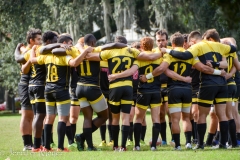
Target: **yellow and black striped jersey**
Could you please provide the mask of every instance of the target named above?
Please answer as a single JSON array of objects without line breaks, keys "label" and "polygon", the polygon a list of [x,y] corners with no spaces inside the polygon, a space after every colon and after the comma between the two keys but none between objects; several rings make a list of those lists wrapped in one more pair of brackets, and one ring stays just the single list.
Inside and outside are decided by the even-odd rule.
[{"label": "yellow and black striped jersey", "polygon": [[[169,65],[169,69],[177,73],[182,76],[187,77],[185,76],[190,76],[191,68],[192,70],[192,65],[194,65],[199,62],[200,62],[198,58],[198,57],[187,60],[182,60],[175,58],[168,54],[164,54],[163,58],[163,62],[167,62]],[[168,87],[182,87],[180,86],[185,87],[191,87],[191,84],[189,83],[184,82],[180,81],[170,78],[168,78]],[[174,50],[183,52],[185,49],[181,47],[175,47]]]},{"label": "yellow and black striped jersey", "polygon": [[[143,93],[149,93],[160,92],[160,85],[161,85],[159,76],[156,76],[154,77],[150,79],[149,78],[147,82],[141,82],[140,80],[138,88],[138,92]],[[139,67],[138,71],[139,70],[140,75],[144,74],[145,75],[152,72],[153,70],[159,66],[162,60],[163,59],[156,59],[158,60],[150,61],[136,61],[133,63]],[[151,52],[145,51],[147,53],[151,54]]]},{"label": "yellow and black striped jersey", "polygon": [[[100,66],[100,62],[98,61],[92,61],[84,60],[84,61],[80,63],[81,64],[77,67],[78,75],[79,75],[78,82],[84,84],[88,84],[95,85],[99,86],[99,80]],[[80,54],[81,54],[77,48],[73,47],[72,46],[72,50],[68,51],[67,52],[68,55],[72,55],[74,59],[75,58]],[[95,49],[94,47],[93,53],[97,53],[101,52],[101,48],[100,47],[96,47]],[[85,48],[87,47],[89,46],[85,46]]]},{"label": "yellow and black striped jersey", "polygon": [[109,89],[109,85],[108,76],[109,75],[108,62],[106,61],[100,61],[100,65],[101,69],[100,74],[100,87],[102,91],[104,94],[108,94]]},{"label": "yellow and black striped jersey", "polygon": [[[33,64],[32,63],[30,72],[30,77],[29,84],[32,85],[43,85],[45,84],[46,76],[46,69],[44,64],[42,65],[37,64]],[[27,61],[29,60],[30,56],[30,54],[32,50],[30,50],[24,55],[24,59]],[[40,49],[43,47],[41,46],[37,46],[35,53],[36,51],[36,57],[40,56]]]},{"label": "yellow and black striped jersey", "polygon": [[[124,47],[126,48],[117,49],[105,50],[100,53],[100,56],[101,60],[108,60],[109,74],[112,74],[119,73],[128,69],[131,68],[132,65],[136,57],[139,55],[140,51],[134,48]],[[109,88],[112,88],[124,86],[132,86],[132,76],[128,76],[130,77],[121,78],[113,81],[109,83]]]},{"label": "yellow and black striped jersey", "polygon": [[[234,60],[236,57],[237,59],[237,55],[235,51],[234,53],[228,54],[227,59],[228,64],[228,68],[226,70],[227,73],[231,73],[230,72],[233,66]],[[235,75],[234,73],[233,77],[232,77],[227,80],[227,84],[236,84],[234,80]]]},{"label": "yellow and black striped jersey", "polygon": [[67,89],[69,85],[70,72],[69,61],[70,59],[71,61],[72,57],[68,55],[66,56],[57,56],[52,54],[48,54],[46,55],[41,55],[37,57],[37,60],[38,64],[42,65],[45,64],[47,71],[46,81],[45,92],[56,92],[63,89]]},{"label": "yellow and black striped jersey", "polygon": [[[24,74],[21,72],[20,71],[21,76],[20,81],[21,83],[25,83],[28,84],[30,79],[30,78],[31,73],[30,70],[28,74]],[[25,54],[30,51],[28,50],[31,50],[31,48],[27,47],[26,48]],[[23,54],[22,52],[21,54]]]}]

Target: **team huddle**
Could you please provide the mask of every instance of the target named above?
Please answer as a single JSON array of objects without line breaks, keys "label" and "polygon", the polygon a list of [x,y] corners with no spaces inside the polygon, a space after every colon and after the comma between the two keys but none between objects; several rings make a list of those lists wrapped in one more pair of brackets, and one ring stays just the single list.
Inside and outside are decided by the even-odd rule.
[{"label": "team huddle", "polygon": [[[30,150],[34,152],[47,152],[56,150],[66,152],[77,150],[81,151],[85,150],[85,141],[89,152],[98,150],[93,144],[93,133],[99,128],[102,141],[99,146],[112,146],[114,151],[126,151],[126,146],[132,146],[134,151],[140,151],[142,146],[146,145],[144,141],[146,130],[146,111],[150,108],[152,123],[152,138],[149,143],[151,151],[156,151],[159,144],[159,133],[162,137],[161,145],[168,145],[166,131],[167,125],[165,117],[168,116],[171,135],[170,145],[176,150],[181,150],[180,139],[180,121],[181,119],[186,140],[185,149],[202,149],[206,146],[211,146],[214,150],[219,148],[226,149],[240,147],[240,117],[238,113],[238,99],[240,95],[240,65],[236,52],[236,41],[230,37],[221,39],[216,29],[209,29],[202,35],[197,31],[193,31],[189,34],[174,33],[170,38],[171,46],[168,46],[168,33],[164,30],[157,31],[155,36],[157,48],[154,48],[154,40],[150,37],[144,37],[139,42],[135,42],[128,46],[126,38],[122,36],[116,36],[114,42],[96,47],[96,39],[93,34],[88,34],[78,40],[77,44],[73,46],[72,36],[66,33],[59,35],[54,31],[48,31],[42,34],[40,29],[30,29],[27,33],[27,47],[20,43],[15,48],[15,60],[21,64],[21,78],[18,86],[21,103],[22,116],[20,124],[20,130],[23,138],[24,150]],[[76,125],[81,107],[84,118],[82,133],[76,135]],[[53,141],[53,125],[56,115],[58,115],[57,133],[58,137],[58,146]],[[210,128],[206,142],[203,142],[207,127],[206,117],[210,114]],[[64,148],[64,138],[66,134],[69,146]],[[120,125],[121,123],[121,146],[118,141]],[[109,134],[109,144],[106,140],[107,127]],[[92,114],[96,113],[95,119]]]}]

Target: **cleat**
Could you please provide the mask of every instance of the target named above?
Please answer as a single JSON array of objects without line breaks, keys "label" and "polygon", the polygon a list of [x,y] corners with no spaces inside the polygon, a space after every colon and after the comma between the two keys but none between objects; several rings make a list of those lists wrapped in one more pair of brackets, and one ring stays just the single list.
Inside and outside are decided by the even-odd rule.
[{"label": "cleat", "polygon": [[127,146],[133,146],[134,145],[133,142],[134,141],[128,140],[127,142]]},{"label": "cleat", "polygon": [[173,139],[171,142],[170,140],[170,146],[171,146],[175,148],[175,143]]},{"label": "cleat", "polygon": [[204,149],[204,145],[201,145],[197,144],[193,149],[194,150],[200,149]]},{"label": "cleat", "polygon": [[217,140],[213,140],[212,145],[214,146],[219,145],[219,141]]},{"label": "cleat", "polygon": [[151,151],[156,151],[157,150],[156,147],[151,147]]},{"label": "cleat", "polygon": [[166,146],[167,144],[167,142],[166,141],[162,141],[161,146]]},{"label": "cleat", "polygon": [[52,148],[57,148],[57,145],[55,143],[51,143],[50,146]]},{"label": "cleat", "polygon": [[75,143],[71,143],[73,144],[68,145],[68,150],[73,151],[77,151],[78,149],[77,148],[77,144]]},{"label": "cleat", "polygon": [[124,152],[128,150],[124,147],[120,147],[119,152]]},{"label": "cleat", "polygon": [[83,151],[84,149],[84,141],[82,139],[80,134],[76,134],[75,136],[75,140],[77,145],[77,149],[80,151]]},{"label": "cleat", "polygon": [[108,146],[113,146],[114,142],[112,139],[107,145]]},{"label": "cleat", "polygon": [[192,143],[191,141],[192,144],[197,144],[198,142],[198,140],[196,139],[192,139]]},{"label": "cleat", "polygon": [[141,147],[137,146],[133,148],[133,151],[140,151],[140,148]]},{"label": "cleat", "polygon": [[141,146],[145,146],[147,144],[142,140],[140,140],[140,144]]},{"label": "cleat", "polygon": [[25,145],[23,149],[23,151],[32,150],[32,146],[30,145]]},{"label": "cleat", "polygon": [[43,147],[41,151],[44,152],[52,152],[54,150],[52,148],[48,149],[44,147]]},{"label": "cleat", "polygon": [[70,151],[66,148],[62,149],[64,150],[58,148],[57,151],[58,152],[68,152]]},{"label": "cleat", "polygon": [[240,140],[237,140],[237,145],[240,146]]},{"label": "cleat", "polygon": [[117,147],[113,147],[113,151],[116,151],[114,152],[119,151],[119,148]]},{"label": "cleat", "polygon": [[227,147],[228,146],[224,145],[218,144],[220,145],[216,145],[211,148],[213,149],[227,149]]},{"label": "cleat", "polygon": [[88,146],[87,151],[97,151],[99,150],[95,147],[89,147]]},{"label": "cleat", "polygon": [[104,141],[102,141],[99,145],[99,147],[103,147],[107,146],[105,139]]},{"label": "cleat", "polygon": [[32,148],[32,152],[41,152],[43,150],[40,148],[35,148],[37,149]]},{"label": "cleat", "polygon": [[[181,147],[179,146],[177,147],[175,147],[174,150],[177,151],[181,151]],[[189,142],[188,144],[190,144]]]},{"label": "cleat", "polygon": [[[192,149],[192,145],[189,143],[187,143],[185,147],[187,149]],[[179,145],[179,147],[180,147],[180,146]]]}]

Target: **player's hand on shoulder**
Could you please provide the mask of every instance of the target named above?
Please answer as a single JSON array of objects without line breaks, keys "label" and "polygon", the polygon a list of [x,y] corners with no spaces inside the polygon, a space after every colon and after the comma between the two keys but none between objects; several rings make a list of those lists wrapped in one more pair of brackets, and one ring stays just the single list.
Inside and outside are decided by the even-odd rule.
[{"label": "player's hand on shoulder", "polygon": [[140,79],[141,82],[147,82],[147,80],[146,75],[140,75],[139,79]]},{"label": "player's hand on shoulder", "polygon": [[90,46],[87,48],[86,47],[86,51],[89,53],[92,52],[94,48]]},{"label": "player's hand on shoulder", "polygon": [[23,43],[19,43],[18,42],[17,47],[19,51],[22,47],[25,47]]},{"label": "player's hand on shoulder", "polygon": [[189,83],[193,82],[192,81],[192,77],[188,76],[186,77],[185,78],[184,82]]},{"label": "player's hand on shoulder", "polygon": [[212,63],[211,64],[212,60],[207,60],[206,63],[206,65],[212,68],[213,68]]},{"label": "player's hand on shoulder", "polygon": [[161,48],[160,51],[161,49],[161,53],[166,53],[166,48]]},{"label": "player's hand on shoulder", "polygon": [[116,75],[114,74],[110,74],[109,76],[108,74],[108,78],[109,82],[114,81],[116,79]]},{"label": "player's hand on shoulder", "polygon": [[72,45],[65,44],[61,44],[60,47],[61,48],[63,48],[67,50],[71,50]]},{"label": "player's hand on shoulder", "polygon": [[35,51],[37,47],[37,45],[35,45],[32,47],[32,51],[33,49]]}]

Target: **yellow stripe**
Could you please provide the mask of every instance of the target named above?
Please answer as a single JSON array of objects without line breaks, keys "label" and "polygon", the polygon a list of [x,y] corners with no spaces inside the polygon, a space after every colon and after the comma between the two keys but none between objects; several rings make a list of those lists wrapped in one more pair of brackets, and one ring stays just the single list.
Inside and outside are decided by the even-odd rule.
[{"label": "yellow stripe", "polygon": [[64,104],[70,104],[70,100],[64,100],[66,101],[56,102],[57,105]]},{"label": "yellow stripe", "polygon": [[110,90],[112,88],[114,88],[124,86],[132,86],[132,81],[128,80],[126,80],[124,81],[115,82],[115,83],[109,85]]},{"label": "yellow stripe", "polygon": [[227,85],[236,85],[236,83],[234,82],[231,82],[227,83]]},{"label": "yellow stripe", "polygon": [[238,101],[238,98],[233,98],[233,101],[236,102]]},{"label": "yellow stripe", "polygon": [[207,100],[198,99],[198,102],[203,103],[209,104],[213,104],[213,101]]},{"label": "yellow stripe", "polygon": [[100,87],[97,85],[91,84],[87,84],[78,82],[77,84],[79,85],[88,86],[93,86]]},{"label": "yellow stripe", "polygon": [[166,88],[167,86],[167,84],[161,84],[161,88]]},{"label": "yellow stripe", "polygon": [[35,99],[35,102],[45,102],[45,99]]},{"label": "yellow stripe", "polygon": [[184,103],[182,104],[183,108],[190,107],[191,107],[191,103]]},{"label": "yellow stripe", "polygon": [[174,104],[168,104],[169,107],[175,108],[179,108],[183,107],[184,108],[192,106],[191,105],[191,103],[178,103]]},{"label": "yellow stripe", "polygon": [[120,105],[120,102],[118,102],[108,101],[110,105],[111,104],[116,106]]},{"label": "yellow stripe", "polygon": [[46,102],[46,105],[49,106],[55,106],[55,102]]},{"label": "yellow stripe", "polygon": [[136,107],[146,110],[148,109],[148,106],[140,105],[141,104],[136,104]]},{"label": "yellow stripe", "polygon": [[125,100],[121,100],[121,104],[132,104],[132,99],[131,101]]},{"label": "yellow stripe", "polygon": [[35,100],[31,100],[30,102],[31,104],[35,104]]},{"label": "yellow stripe", "polygon": [[198,98],[192,98],[192,102],[198,102]]},{"label": "yellow stripe", "polygon": [[216,99],[216,103],[224,102],[228,101],[228,98],[216,98],[215,101]]},{"label": "yellow stripe", "polygon": [[163,100],[164,98],[164,101],[168,101],[168,96],[164,96]]},{"label": "yellow stripe", "polygon": [[136,105],[135,104],[133,100],[132,102],[132,106]]},{"label": "yellow stripe", "polygon": [[150,104],[151,108],[154,108],[162,106],[161,105],[161,103],[157,103],[159,104]]},{"label": "yellow stripe", "polygon": [[90,101],[90,104],[94,104],[100,101],[101,99],[105,98],[103,95],[103,93],[100,97],[93,101]]},{"label": "yellow stripe", "polygon": [[79,101],[71,101],[71,105],[78,105],[79,106],[80,105]]},{"label": "yellow stripe", "polygon": [[232,102],[233,100],[233,98],[227,98],[227,102]]},{"label": "yellow stripe", "polygon": [[84,97],[85,98],[81,98],[80,97],[79,102],[87,101],[88,100]]}]

